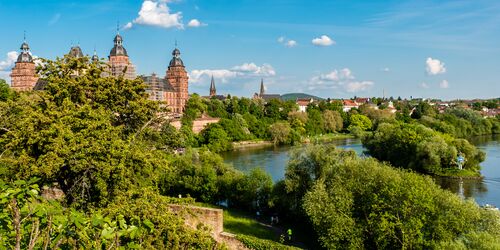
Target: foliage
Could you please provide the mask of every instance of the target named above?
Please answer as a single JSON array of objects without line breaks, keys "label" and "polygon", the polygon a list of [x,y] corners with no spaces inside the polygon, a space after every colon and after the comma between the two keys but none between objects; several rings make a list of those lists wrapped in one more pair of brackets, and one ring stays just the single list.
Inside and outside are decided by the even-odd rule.
[{"label": "foliage", "polygon": [[13,98],[14,94],[13,90],[11,90],[11,89],[4,79],[0,79],[0,102],[3,102],[8,100],[12,98]]},{"label": "foliage", "polygon": [[277,145],[278,144],[286,144],[290,141],[291,128],[289,124],[285,122],[276,122],[270,126],[269,130],[273,143]]},{"label": "foliage", "polygon": [[193,231],[185,227],[182,219],[169,212],[168,204],[177,202],[169,198],[159,196],[150,190],[140,190],[141,198],[137,199],[130,197],[139,195],[139,192],[130,193],[118,203],[103,210],[97,210],[88,215],[77,210],[64,208],[56,201],[50,201],[43,198],[39,195],[39,189],[35,179],[27,182],[20,180],[10,184],[0,182],[2,210],[0,212],[0,243],[5,247],[11,249],[65,249],[76,248],[91,249],[128,248],[132,249],[143,248],[197,248],[201,249],[218,248],[214,240],[210,238],[208,231],[204,230]]},{"label": "foliage", "polygon": [[212,123],[205,127],[200,133],[200,143],[204,144],[214,152],[219,152],[226,151],[232,148],[232,146],[230,138],[227,134],[223,127],[218,123]]},{"label": "foliage", "polygon": [[287,250],[300,249],[295,247],[285,245],[269,240],[262,239],[246,235],[237,235],[237,239],[243,243],[247,248],[255,250],[266,250],[270,249],[281,250]]},{"label": "foliage", "polygon": [[2,179],[9,180],[39,178],[42,184],[57,182],[65,193],[68,204],[85,207],[106,206],[116,195],[132,186],[150,185],[155,182],[153,173],[165,171],[166,164],[162,158],[155,156],[156,151],[147,151],[136,138],[137,133],[155,118],[153,114],[159,110],[157,104],[148,101],[144,87],[139,80],[132,81],[121,78],[101,77],[103,69],[93,64],[84,64],[77,60],[71,60],[45,61],[41,74],[47,82],[46,91],[24,92],[14,101],[0,103],[0,126],[6,131],[0,134],[0,147],[2,154],[0,161]]},{"label": "foliage", "polygon": [[350,121],[349,130],[350,130],[354,127],[358,127],[362,129],[363,130],[368,130],[372,128],[372,123],[370,119],[367,116],[359,114],[352,114],[350,117]]},{"label": "foliage", "polygon": [[438,174],[448,169],[457,168],[457,164],[455,160],[460,153],[466,158],[464,169],[475,171],[479,170],[479,163],[484,160],[484,153],[476,148],[464,139],[456,139],[450,136],[440,134],[422,125],[408,124],[381,124],[377,130],[363,138],[363,144],[367,149],[370,155],[382,161],[388,161],[393,165],[398,167],[407,168],[423,173],[431,173]]},{"label": "foliage", "polygon": [[366,248],[370,249],[401,248],[437,248],[443,242],[452,242],[464,239],[472,239],[474,235],[480,235],[484,239],[499,237],[499,217],[497,213],[482,209],[474,201],[464,201],[459,197],[441,189],[430,178],[401,170],[394,169],[371,158],[364,159],[358,158],[355,154],[343,153],[331,146],[313,145],[302,153],[293,155],[285,181],[290,191],[304,195],[302,207],[318,234],[318,238],[323,247],[330,249],[345,248]]},{"label": "foliage", "polygon": [[339,112],[330,110],[325,110],[322,115],[323,116],[324,126],[324,130],[327,132],[337,132],[343,129],[343,120]]}]

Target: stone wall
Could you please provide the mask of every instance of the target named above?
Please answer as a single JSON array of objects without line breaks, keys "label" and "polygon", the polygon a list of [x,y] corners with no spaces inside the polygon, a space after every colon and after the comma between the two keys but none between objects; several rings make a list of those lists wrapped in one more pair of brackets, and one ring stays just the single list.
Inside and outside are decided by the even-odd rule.
[{"label": "stone wall", "polygon": [[229,249],[240,250],[248,250],[241,242],[237,240],[234,234],[223,232],[223,210],[219,209],[191,206],[186,206],[171,204],[169,206],[173,213],[183,217],[187,226],[194,229],[198,229],[200,224],[204,225],[210,229],[212,237],[219,243],[224,243]]},{"label": "stone wall", "polygon": [[[210,118],[206,117],[208,118],[200,118],[193,121],[193,132],[197,134],[207,126],[208,124],[215,123],[219,122],[220,118]],[[181,121],[179,120],[175,120],[169,123],[177,129],[180,129],[181,127]]]}]

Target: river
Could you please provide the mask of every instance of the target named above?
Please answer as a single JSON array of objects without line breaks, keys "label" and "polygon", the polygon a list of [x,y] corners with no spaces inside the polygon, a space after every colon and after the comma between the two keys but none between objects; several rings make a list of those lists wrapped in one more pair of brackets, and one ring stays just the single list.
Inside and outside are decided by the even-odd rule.
[{"label": "river", "polygon": [[[442,187],[465,197],[470,198],[474,198],[478,204],[493,204],[500,208],[500,135],[482,136],[471,139],[471,142],[479,148],[486,152],[486,160],[481,164],[482,168],[481,174],[485,177],[482,180],[472,179],[465,180],[445,178],[436,178],[435,181]],[[294,149],[299,149],[305,146],[301,145],[299,146],[293,146],[271,147],[242,149],[221,154],[225,162],[244,172],[247,172],[256,167],[260,167],[269,173],[275,182],[284,178],[286,165],[289,158],[289,152]],[[330,142],[338,147],[355,150],[358,154],[363,154],[363,148],[361,142],[356,139],[344,139]]]}]

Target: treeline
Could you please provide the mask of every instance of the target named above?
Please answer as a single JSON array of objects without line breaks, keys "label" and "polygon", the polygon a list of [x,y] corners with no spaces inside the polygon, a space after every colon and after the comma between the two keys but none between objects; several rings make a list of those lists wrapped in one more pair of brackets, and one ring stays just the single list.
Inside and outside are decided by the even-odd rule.
[{"label": "treeline", "polygon": [[[223,100],[201,98],[194,93],[188,102],[182,121],[185,130],[183,130],[185,138],[191,138],[187,145],[196,147],[205,145],[213,151],[217,152],[229,150],[232,146],[232,142],[251,140],[267,140],[272,141],[276,144],[295,144],[301,142],[308,137],[322,134],[355,131],[359,132],[372,128],[372,121],[366,116],[356,112],[347,113],[342,111],[342,105],[339,101],[333,102],[322,101],[317,104],[310,104],[305,112],[299,112],[298,107],[294,101],[285,101],[274,99],[267,101],[234,97]],[[189,135],[188,132],[194,120],[203,114],[221,119],[218,123],[209,125],[198,135]]]}]

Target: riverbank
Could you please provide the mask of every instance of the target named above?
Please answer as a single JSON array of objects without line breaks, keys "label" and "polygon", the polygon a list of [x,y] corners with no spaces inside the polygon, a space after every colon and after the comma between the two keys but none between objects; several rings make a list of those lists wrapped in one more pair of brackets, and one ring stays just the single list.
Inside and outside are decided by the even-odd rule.
[{"label": "riverbank", "polygon": [[482,176],[480,172],[473,171],[467,170],[451,169],[440,173],[434,174],[435,176],[447,178],[456,179],[471,179],[480,180],[484,178],[484,176]]},{"label": "riverbank", "polygon": [[[331,142],[336,140],[353,139],[356,137],[351,134],[347,134],[331,133],[332,134],[327,134],[309,137],[303,139],[302,143],[306,144],[309,143],[324,143]],[[252,140],[249,141],[232,142],[233,150],[241,150],[255,148],[261,148],[273,146],[275,145],[272,141],[258,140]]]}]

